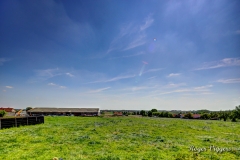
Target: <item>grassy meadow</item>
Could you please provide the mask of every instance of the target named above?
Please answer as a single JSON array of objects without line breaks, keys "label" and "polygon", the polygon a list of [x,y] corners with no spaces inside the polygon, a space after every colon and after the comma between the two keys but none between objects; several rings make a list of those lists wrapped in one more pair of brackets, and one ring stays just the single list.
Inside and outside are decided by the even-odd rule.
[{"label": "grassy meadow", "polygon": [[[19,160],[31,159],[38,160],[50,160],[55,157],[66,160],[96,159],[103,160],[112,160],[149,159],[177,160],[190,159],[195,160],[201,159],[206,160],[210,159],[215,160],[235,160],[240,159],[240,123],[227,122],[221,121],[172,119],[168,118],[155,118],[141,117],[139,118],[131,117],[45,117],[45,124],[5,129],[0,130],[0,160],[10,159]],[[213,144],[211,151],[209,147]]]}]

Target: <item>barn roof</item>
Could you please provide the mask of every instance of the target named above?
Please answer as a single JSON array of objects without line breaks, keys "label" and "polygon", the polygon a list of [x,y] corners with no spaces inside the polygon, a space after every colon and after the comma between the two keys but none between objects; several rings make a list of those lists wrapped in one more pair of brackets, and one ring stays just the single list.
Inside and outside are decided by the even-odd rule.
[{"label": "barn roof", "polygon": [[7,112],[13,112],[15,110],[12,108],[7,107],[9,108],[7,108],[1,107],[0,110],[5,110]]},{"label": "barn roof", "polygon": [[36,112],[72,112],[70,113],[79,112],[99,112],[99,108],[33,108],[33,109],[26,111],[29,112],[33,113]]}]

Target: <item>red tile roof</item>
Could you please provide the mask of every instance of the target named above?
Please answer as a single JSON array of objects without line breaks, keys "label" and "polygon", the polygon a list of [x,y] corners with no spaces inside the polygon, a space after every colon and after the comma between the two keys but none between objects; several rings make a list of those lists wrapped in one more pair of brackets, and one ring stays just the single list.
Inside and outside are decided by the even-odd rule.
[{"label": "red tile roof", "polygon": [[7,112],[11,112],[15,109],[13,108],[8,108],[10,107],[6,108],[1,107],[0,110],[5,110]]}]

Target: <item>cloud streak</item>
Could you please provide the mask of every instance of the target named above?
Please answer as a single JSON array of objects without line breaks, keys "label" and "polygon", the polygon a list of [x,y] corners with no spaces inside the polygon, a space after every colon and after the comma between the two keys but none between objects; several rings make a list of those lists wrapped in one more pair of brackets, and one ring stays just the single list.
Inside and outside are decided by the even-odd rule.
[{"label": "cloud streak", "polygon": [[202,67],[195,69],[196,70],[203,70],[212,69],[225,67],[236,66],[240,66],[240,58],[226,58],[219,61],[207,62],[204,63]]},{"label": "cloud streak", "polygon": [[14,88],[11,86],[6,86],[6,88],[10,89]]},{"label": "cloud streak", "polygon": [[103,91],[106,90],[110,89],[112,87],[107,87],[105,88],[101,88],[96,90],[92,90],[87,93],[98,93]]},{"label": "cloud streak", "polygon": [[226,83],[224,84],[229,83],[240,83],[240,78],[235,78],[237,79],[221,79],[216,82],[222,83]]},{"label": "cloud streak", "polygon": [[128,24],[121,28],[121,30],[119,34],[114,39],[111,43],[109,48],[107,52],[108,55],[110,52],[118,50],[119,51],[126,51],[140,46],[145,44],[146,42],[146,35],[145,30],[151,26],[153,24],[154,20],[151,15],[149,16],[148,16],[144,22],[144,24],[138,24],[134,25],[134,23],[130,22],[132,23]]},{"label": "cloud streak", "polygon": [[122,58],[126,58],[138,56],[145,54],[147,53],[144,52],[140,52],[135,54],[124,56],[118,57],[108,58],[111,59],[115,59]]},{"label": "cloud streak", "polygon": [[53,86],[54,86],[58,88],[63,89],[68,88],[65,86],[58,85],[54,83],[49,83],[46,85]]},{"label": "cloud streak", "polygon": [[164,69],[162,68],[156,68],[154,69],[150,69],[143,72],[143,74],[151,72],[156,72]]},{"label": "cloud streak", "polygon": [[180,75],[180,73],[172,73],[167,76],[168,77],[175,77]]},{"label": "cloud streak", "polygon": [[118,81],[119,80],[132,78],[136,76],[137,75],[125,75],[121,76],[118,76],[110,79],[104,80],[95,81],[86,83],[85,84],[101,83],[104,83]]}]

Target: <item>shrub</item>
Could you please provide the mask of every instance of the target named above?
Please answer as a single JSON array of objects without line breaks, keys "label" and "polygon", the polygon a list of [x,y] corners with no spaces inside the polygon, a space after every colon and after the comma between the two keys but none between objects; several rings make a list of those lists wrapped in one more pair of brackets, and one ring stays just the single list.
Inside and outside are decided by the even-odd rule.
[{"label": "shrub", "polygon": [[0,117],[3,117],[7,112],[5,110],[1,110],[0,113]]}]

